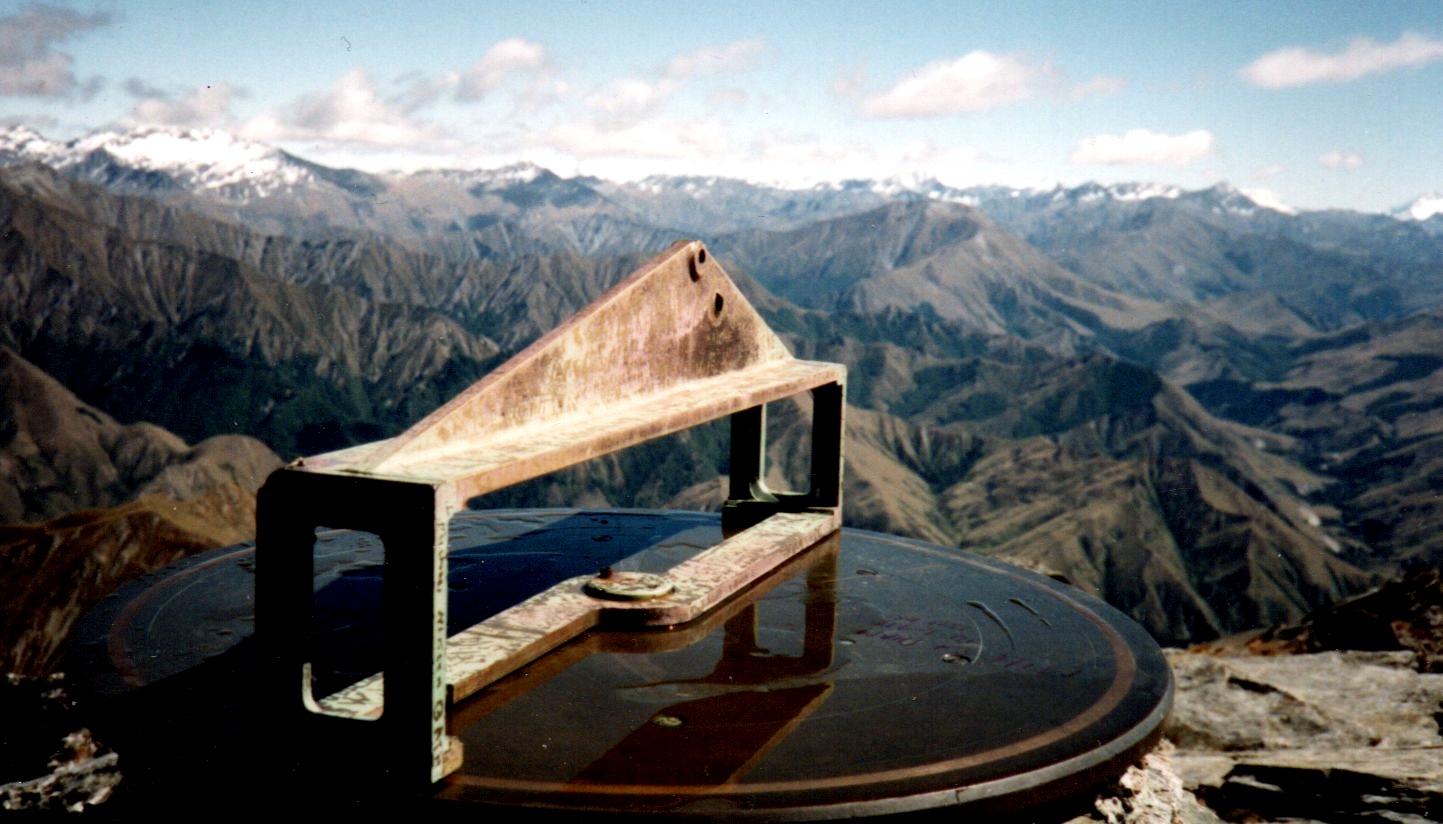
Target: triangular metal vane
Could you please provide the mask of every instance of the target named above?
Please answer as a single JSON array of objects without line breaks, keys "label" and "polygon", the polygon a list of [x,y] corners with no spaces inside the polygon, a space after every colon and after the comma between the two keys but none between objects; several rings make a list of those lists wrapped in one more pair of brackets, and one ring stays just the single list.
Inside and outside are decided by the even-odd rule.
[{"label": "triangular metal vane", "polygon": [[[269,661],[264,688],[273,691],[275,712],[299,721],[378,719],[375,753],[389,774],[407,782],[436,781],[460,766],[460,744],[446,732],[448,707],[599,623],[672,626],[695,619],[840,526],[845,367],[795,359],[699,242],[681,240],[547,335],[396,438],[310,457],[275,472],[261,491],[258,512],[257,638]],[[617,576],[566,581],[447,639],[447,521],[471,499],[587,460],[730,415],[732,435],[728,517],[740,531],[661,576]],[[381,672],[331,696],[313,696],[309,669],[314,530],[321,526],[374,531],[385,545]],[[765,404],[805,392],[814,395],[810,490],[776,493],[764,486]]]}]

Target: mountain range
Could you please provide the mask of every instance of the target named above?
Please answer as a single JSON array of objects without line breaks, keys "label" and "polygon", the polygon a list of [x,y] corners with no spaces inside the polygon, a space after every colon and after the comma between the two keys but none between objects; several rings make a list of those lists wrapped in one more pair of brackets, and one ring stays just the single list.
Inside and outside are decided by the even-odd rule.
[{"label": "mountain range", "polygon": [[[1164,642],[1184,642],[1297,618],[1406,564],[1443,562],[1443,509],[1432,500],[1443,478],[1439,388],[1443,388],[1443,218],[1277,210],[1225,185],[1194,192],[1142,184],[1030,190],[946,187],[933,181],[859,181],[795,190],[714,178],[654,178],[628,183],[559,176],[535,166],[384,174],[329,168],[218,132],[105,132],[62,145],[17,128],[0,136],[0,343],[122,422],[151,421],[191,441],[230,431],[258,437],[282,455],[307,454],[395,433],[569,315],[678,236],[700,236],[795,353],[849,365],[847,522],[996,555],[1065,577],[1130,612]],[[715,507],[726,466],[724,430],[706,426],[511,490],[484,503]],[[787,438],[806,424],[806,406],[778,405],[772,454],[779,480],[805,473]]]}]

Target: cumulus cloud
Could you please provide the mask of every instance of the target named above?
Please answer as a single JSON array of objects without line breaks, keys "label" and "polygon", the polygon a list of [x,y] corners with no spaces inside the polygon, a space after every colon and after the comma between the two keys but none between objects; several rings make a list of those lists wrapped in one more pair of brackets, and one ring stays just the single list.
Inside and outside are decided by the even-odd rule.
[{"label": "cumulus cloud", "polygon": [[147,84],[137,78],[130,78],[121,87],[138,100],[125,120],[133,124],[146,125],[164,125],[186,127],[224,127],[230,125],[232,118],[229,106],[238,93],[235,88],[223,82],[197,87],[177,96]]},{"label": "cumulus cloud", "polygon": [[1280,175],[1285,171],[1285,166],[1278,164],[1272,164],[1259,169],[1254,173],[1253,178],[1257,180],[1266,180],[1274,178]]},{"label": "cumulus cloud", "polygon": [[1351,172],[1363,166],[1363,158],[1358,154],[1333,150],[1323,154],[1318,158],[1319,165],[1325,168]]},{"label": "cumulus cloud", "polygon": [[1121,135],[1098,135],[1085,138],[1080,141],[1069,159],[1074,164],[1131,165],[1185,165],[1211,155],[1215,148],[1215,138],[1209,130],[1196,130],[1177,135],[1171,135],[1143,129],[1132,129]]},{"label": "cumulus cloud", "polygon": [[400,146],[439,139],[442,135],[438,128],[413,117],[393,101],[383,98],[369,74],[359,67],[345,75],[333,90],[305,95],[288,105],[252,119],[241,130],[244,137],[259,140],[322,140],[374,146]]},{"label": "cumulus cloud", "polygon": [[649,112],[674,94],[681,85],[673,78],[663,77],[653,83],[636,78],[626,78],[615,81],[587,96],[585,103],[593,110],[617,117],[637,116]]},{"label": "cumulus cloud", "polygon": [[1302,47],[1287,47],[1265,54],[1240,70],[1241,76],[1252,84],[1265,88],[1276,89],[1331,82],[1344,82],[1409,67],[1418,67],[1443,60],[1443,41],[1409,31],[1390,43],[1380,43],[1370,38],[1353,39],[1341,52],[1325,53]]},{"label": "cumulus cloud", "polygon": [[45,6],[34,6],[8,17],[0,18],[0,95],[21,96],[59,97],[77,93],[87,95],[98,89],[99,80],[92,80],[82,84],[74,74],[72,56],[55,49],[57,44],[79,33],[105,25],[110,21],[105,14],[81,15],[71,10]]},{"label": "cumulus cloud", "polygon": [[545,49],[541,44],[519,38],[510,38],[494,44],[474,63],[458,76],[456,94],[460,100],[478,100],[498,89],[512,76],[533,75],[540,72],[546,67],[547,61]]},{"label": "cumulus cloud", "polygon": [[1089,80],[1075,85],[1068,90],[1068,96],[1074,100],[1111,95],[1121,91],[1128,85],[1125,78],[1118,76],[1097,76]]},{"label": "cumulus cloud", "polygon": [[[673,57],[654,79],[622,78],[598,88],[584,99],[588,108],[607,117],[614,126],[626,121],[654,115],[657,110],[689,85],[699,75],[738,72],[750,67],[766,47],[761,40],[743,40],[716,47],[708,47],[683,53]],[[744,97],[745,93],[733,88],[728,96],[735,100],[738,92]]]},{"label": "cumulus cloud", "polygon": [[[859,109],[862,115],[874,118],[921,118],[986,110],[1021,103],[1042,95],[1075,99],[1114,93],[1126,85],[1121,77],[1099,76],[1081,83],[1072,83],[1049,62],[1036,63],[1021,55],[999,54],[983,50],[976,50],[954,60],[937,61],[921,67],[888,89],[863,100]],[[833,85],[834,92],[845,94],[859,87],[858,78],[839,78]]]},{"label": "cumulus cloud", "polygon": [[419,72],[408,72],[395,80],[400,89],[386,98],[389,104],[406,113],[411,113],[435,101],[448,91],[456,87],[459,81],[459,75],[454,73],[439,77],[427,75]]},{"label": "cumulus cloud", "polygon": [[726,126],[718,120],[682,120],[667,118],[650,118],[619,126],[611,127],[583,120],[570,121],[556,125],[544,135],[546,145],[569,152],[579,157],[603,157],[693,158],[724,154],[729,148]]},{"label": "cumulus cloud", "polygon": [[716,47],[705,47],[676,55],[667,65],[665,76],[677,79],[683,79],[697,74],[737,72],[751,67],[756,59],[766,48],[762,40],[752,39],[734,42]]},{"label": "cumulus cloud", "polygon": [[880,118],[905,118],[928,117],[953,113],[979,111],[1022,102],[1034,96],[1038,85],[1052,73],[1050,66],[1036,66],[1015,55],[1001,55],[978,49],[952,61],[939,61],[923,66],[885,92],[871,97],[863,102],[861,110],[865,116]]}]

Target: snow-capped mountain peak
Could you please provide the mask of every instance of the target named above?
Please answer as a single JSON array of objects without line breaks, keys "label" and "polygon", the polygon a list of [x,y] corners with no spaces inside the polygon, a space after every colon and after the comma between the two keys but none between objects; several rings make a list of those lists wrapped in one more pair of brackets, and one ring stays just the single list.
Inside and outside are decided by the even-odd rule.
[{"label": "snow-capped mountain peak", "polygon": [[1250,218],[1256,215],[1259,210],[1267,210],[1288,215],[1296,215],[1297,210],[1279,199],[1274,193],[1265,189],[1240,189],[1229,183],[1221,182],[1209,188],[1182,194],[1215,214]]},{"label": "snow-capped mountain peak", "polygon": [[261,195],[306,182],[312,175],[305,166],[283,152],[261,144],[243,140],[227,132],[211,130],[176,130],[148,128],[125,133],[99,132],[77,140],[66,146],[72,158],[61,166],[82,162],[97,152],[103,152],[122,165],[132,168],[165,173],[192,188],[219,189],[241,186]]},{"label": "snow-capped mountain peak", "polygon": [[1261,208],[1268,209],[1287,215],[1298,215],[1298,210],[1280,199],[1275,193],[1268,189],[1250,188],[1241,190],[1240,193]]},{"label": "snow-capped mountain peak", "polygon": [[210,191],[232,201],[277,194],[314,181],[314,167],[282,151],[217,130],[181,130],[153,127],[127,131],[99,131],[65,143],[52,142],[27,127],[15,127],[0,133],[0,162],[37,161],[80,178],[111,186],[117,179],[144,180],[164,179],[180,188],[195,191]]}]

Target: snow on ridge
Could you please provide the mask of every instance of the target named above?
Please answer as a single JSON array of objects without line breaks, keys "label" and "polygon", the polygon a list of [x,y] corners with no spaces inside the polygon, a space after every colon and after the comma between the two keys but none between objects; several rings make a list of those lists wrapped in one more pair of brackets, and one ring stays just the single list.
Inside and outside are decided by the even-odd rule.
[{"label": "snow on ridge", "polygon": [[547,169],[529,161],[523,161],[494,168],[428,168],[403,172],[397,171],[388,174],[402,178],[415,178],[438,177],[444,180],[464,184],[492,186],[505,186],[531,183],[550,173]]},{"label": "snow on ridge", "polygon": [[519,185],[532,183],[546,174],[547,170],[529,161],[524,161],[488,170],[473,170],[469,175],[475,179],[494,184],[511,185]]},{"label": "snow on ridge", "polygon": [[163,172],[183,177],[200,188],[215,189],[244,185],[259,189],[262,194],[285,187],[294,186],[310,178],[310,173],[277,150],[261,144],[242,140],[227,132],[211,130],[193,130],[144,129],[127,133],[99,132],[77,140],[69,147],[75,163],[96,151],[104,151],[118,162],[130,167]]},{"label": "snow on ridge", "polygon": [[1428,194],[1418,198],[1411,204],[1398,211],[1397,216],[1418,221],[1425,221],[1432,217],[1443,214],[1443,194]]},{"label": "snow on ridge", "polygon": [[1152,199],[1176,199],[1184,193],[1184,189],[1173,185],[1153,183],[1126,183],[1124,184],[1115,184],[1106,188],[1106,192],[1112,199],[1120,201],[1142,201]]},{"label": "snow on ridge", "polygon": [[1259,207],[1288,215],[1298,215],[1298,209],[1284,202],[1271,190],[1254,188],[1238,190],[1240,194],[1250,200]]},{"label": "snow on ridge", "polygon": [[21,125],[17,125],[0,131],[0,152],[18,155],[39,160],[48,163],[64,150],[62,146],[46,138],[31,128]]},{"label": "snow on ridge", "polygon": [[195,188],[221,191],[232,197],[264,196],[314,179],[312,171],[278,149],[241,139],[227,132],[201,129],[185,130],[150,127],[127,131],[103,130],[63,143],[49,140],[26,126],[0,130],[0,152],[39,161],[61,171],[86,165],[99,152],[123,167],[163,173]]}]

